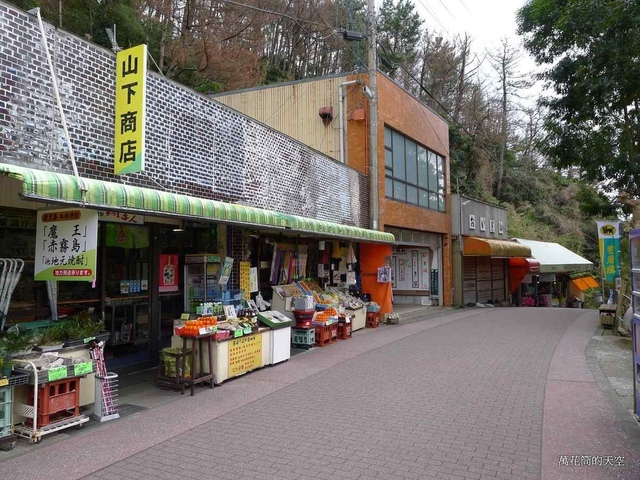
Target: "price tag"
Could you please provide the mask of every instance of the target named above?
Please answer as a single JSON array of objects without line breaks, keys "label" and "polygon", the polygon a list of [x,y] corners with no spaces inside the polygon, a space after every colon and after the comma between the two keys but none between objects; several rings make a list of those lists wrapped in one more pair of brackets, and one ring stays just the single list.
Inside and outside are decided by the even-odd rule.
[{"label": "price tag", "polygon": [[92,362],[85,362],[74,365],[74,374],[75,376],[86,375],[92,373],[93,369],[93,367]]},{"label": "price tag", "polygon": [[180,319],[183,320],[189,320],[190,318],[190,313],[182,313]]},{"label": "price tag", "polygon": [[208,329],[206,327],[202,327],[200,328],[199,329],[199,335],[205,335],[209,333]]},{"label": "price tag", "polygon": [[49,370],[48,371],[48,382],[65,379],[67,376],[67,369],[66,365],[61,367],[56,368]]},{"label": "price tag", "polygon": [[84,345],[85,344],[86,344],[96,339],[96,337],[88,337],[83,340]]},{"label": "price tag", "polygon": [[7,378],[3,379],[0,379],[0,387],[3,387],[8,385],[9,383],[9,379]]}]

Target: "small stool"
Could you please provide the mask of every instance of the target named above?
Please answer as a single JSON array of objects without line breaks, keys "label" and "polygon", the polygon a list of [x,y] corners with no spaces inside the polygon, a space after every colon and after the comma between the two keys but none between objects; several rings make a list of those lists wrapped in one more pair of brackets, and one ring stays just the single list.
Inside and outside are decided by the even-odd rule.
[{"label": "small stool", "polygon": [[[188,352],[188,347],[187,342],[191,340],[191,379],[180,378],[181,394],[184,394],[184,387],[189,385],[191,397],[194,395],[194,388],[196,384],[208,381],[210,382],[210,388],[214,388],[215,377],[213,355],[213,346],[212,339],[215,334],[214,332],[203,335],[199,335],[196,337],[189,337],[183,336],[183,352]],[[203,343],[208,346],[208,361],[209,373],[204,373]],[[186,354],[181,356],[182,364],[181,372],[184,373],[186,368]],[[199,357],[199,369],[196,363],[196,352]]]},{"label": "small stool", "polygon": [[379,312],[367,312],[366,317],[366,327],[369,328],[377,328],[379,325]]}]

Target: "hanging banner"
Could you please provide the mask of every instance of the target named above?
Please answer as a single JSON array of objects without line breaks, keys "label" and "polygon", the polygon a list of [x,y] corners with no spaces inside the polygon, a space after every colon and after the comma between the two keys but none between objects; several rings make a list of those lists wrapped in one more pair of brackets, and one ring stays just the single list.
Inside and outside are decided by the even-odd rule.
[{"label": "hanging banner", "polygon": [[[254,293],[259,291],[258,274],[258,268],[256,267],[251,267],[250,270],[250,293]],[[247,297],[248,300],[251,297]]]},{"label": "hanging banner", "polygon": [[97,249],[98,213],[94,210],[77,208],[42,211],[38,211],[34,271],[34,279],[40,281],[94,281],[96,277]]},{"label": "hanging banner", "polygon": [[123,50],[117,53],[116,62],[115,128],[115,147],[114,168],[115,174],[126,174],[144,171],[145,112],[146,81],[147,59],[147,48],[145,44]]},{"label": "hanging banner", "polygon": [[173,292],[179,290],[179,256],[174,254],[159,254],[159,292]]},{"label": "hanging banner", "polygon": [[429,253],[425,251],[421,251],[421,274],[422,284],[421,288],[425,290],[429,288],[429,280],[430,282],[429,273],[430,272],[429,265]]},{"label": "hanging banner", "polygon": [[614,282],[615,278],[619,276],[619,269],[620,231],[620,222],[616,221],[597,221],[598,236],[599,242],[599,250],[604,280],[607,282]]},{"label": "hanging banner", "polygon": [[221,272],[219,282],[220,285],[224,286],[227,284],[232,271],[234,259],[226,256]]}]

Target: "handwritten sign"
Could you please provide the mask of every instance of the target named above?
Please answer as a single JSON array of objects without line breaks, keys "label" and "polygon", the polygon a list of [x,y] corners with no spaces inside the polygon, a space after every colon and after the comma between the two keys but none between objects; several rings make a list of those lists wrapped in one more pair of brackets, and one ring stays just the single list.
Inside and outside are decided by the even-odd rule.
[{"label": "handwritten sign", "polygon": [[92,362],[85,362],[74,365],[74,375],[76,376],[85,375],[89,374],[93,372],[93,367]]},{"label": "handwritten sign", "polygon": [[232,340],[228,344],[228,369],[230,377],[242,374],[262,366],[262,335],[257,335],[245,336]]},{"label": "handwritten sign", "polygon": [[93,281],[96,277],[98,216],[97,211],[81,208],[67,209],[43,210],[38,211],[37,223],[35,253],[34,279],[38,281]]},{"label": "handwritten sign", "polygon": [[0,387],[3,387],[8,385],[9,383],[8,377],[4,379],[0,379]]},{"label": "handwritten sign", "polygon": [[55,368],[48,371],[48,381],[50,382],[60,380],[67,378],[67,369],[66,365],[61,367]]}]

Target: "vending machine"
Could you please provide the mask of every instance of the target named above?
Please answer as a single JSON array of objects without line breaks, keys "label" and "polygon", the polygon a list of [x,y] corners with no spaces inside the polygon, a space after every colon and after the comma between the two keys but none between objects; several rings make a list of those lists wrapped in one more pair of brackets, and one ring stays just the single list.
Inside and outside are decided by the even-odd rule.
[{"label": "vending machine", "polygon": [[633,312],[632,321],[633,349],[634,394],[634,412],[636,416],[640,416],[640,229],[634,229],[629,234],[632,290],[632,308]]},{"label": "vending machine", "polygon": [[185,267],[184,278],[185,284],[184,293],[184,306],[185,312],[195,313],[198,305],[212,301],[219,297],[220,286],[219,282],[221,273],[221,257],[218,255],[204,253],[202,254],[193,254],[185,255]]}]

